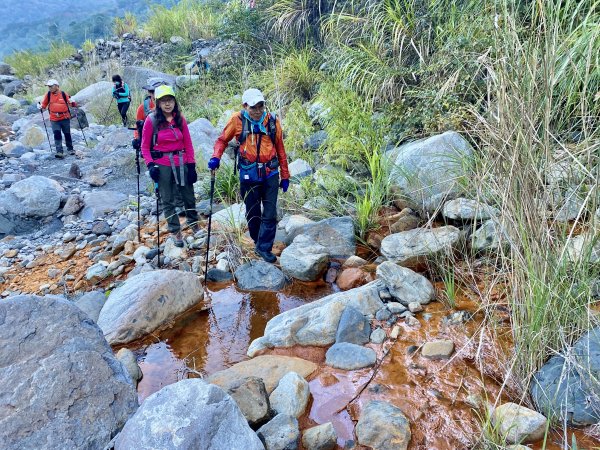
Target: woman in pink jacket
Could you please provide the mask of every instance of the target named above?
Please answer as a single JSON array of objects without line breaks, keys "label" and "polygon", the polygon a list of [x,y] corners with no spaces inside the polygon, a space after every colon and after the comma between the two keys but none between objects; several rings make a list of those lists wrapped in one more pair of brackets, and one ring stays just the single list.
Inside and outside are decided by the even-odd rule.
[{"label": "woman in pink jacket", "polygon": [[196,232],[198,217],[196,209],[193,185],[197,180],[193,145],[186,120],[180,112],[173,88],[165,85],[155,88],[156,111],[146,118],[142,133],[141,151],[151,177],[158,188],[165,217],[168,223],[169,232],[174,234],[176,246],[182,247],[183,243],[179,218],[175,209],[175,194],[178,189],[184,202],[187,223]]}]

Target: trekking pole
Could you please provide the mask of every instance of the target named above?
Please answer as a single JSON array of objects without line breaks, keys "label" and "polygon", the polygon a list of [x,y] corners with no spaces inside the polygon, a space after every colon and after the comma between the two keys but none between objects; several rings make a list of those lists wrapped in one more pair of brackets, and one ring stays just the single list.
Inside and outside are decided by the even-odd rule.
[{"label": "trekking pole", "polygon": [[76,118],[83,136],[86,146],[87,147],[88,147],[88,143],[84,133],[78,113],[78,111],[76,111]]},{"label": "trekking pole", "polygon": [[107,117],[111,107],[112,107],[112,103],[114,99],[114,96],[113,98],[112,96],[111,101],[108,108],[107,109],[103,119],[103,122],[106,122]]},{"label": "trekking pole", "polygon": [[140,150],[136,148],[136,155],[137,177],[137,212],[138,234],[138,242],[141,243],[141,232],[140,203],[140,157]]},{"label": "trekking pole", "polygon": [[214,194],[215,180],[215,172],[214,168],[211,172],[210,198],[209,214],[208,225],[208,233],[206,254],[205,261],[205,268],[204,285],[206,288],[207,275],[208,269],[209,251],[211,230],[212,216],[212,211]]},{"label": "trekking pole", "polygon": [[52,147],[50,141],[48,132],[45,120],[43,113],[43,110],[40,109],[40,112],[42,116],[43,121],[46,134],[50,149],[50,151],[52,151]]},{"label": "trekking pole", "polygon": [[159,187],[158,182],[155,182],[154,187],[155,185],[155,190],[157,202],[156,201],[157,213],[157,250],[158,264],[158,268],[161,268],[160,253],[160,226],[159,205],[160,196],[159,191]]}]

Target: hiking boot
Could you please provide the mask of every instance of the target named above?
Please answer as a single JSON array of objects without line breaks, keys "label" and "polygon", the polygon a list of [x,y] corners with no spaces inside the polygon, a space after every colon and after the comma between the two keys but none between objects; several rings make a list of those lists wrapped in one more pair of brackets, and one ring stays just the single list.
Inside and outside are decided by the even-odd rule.
[{"label": "hiking boot", "polygon": [[75,150],[72,148],[68,148],[70,149],[66,149],[68,150],[68,154],[71,155],[75,155]]},{"label": "hiking boot", "polygon": [[64,159],[64,153],[61,151],[55,153],[55,158],[62,159]]},{"label": "hiking boot", "polygon": [[184,244],[181,232],[180,231],[174,234],[174,245],[177,247],[181,248],[185,245]]},{"label": "hiking boot", "polygon": [[184,208],[176,208],[177,213],[179,217],[186,217],[186,212]]},{"label": "hiking boot", "polygon": [[269,263],[273,263],[277,261],[277,258],[272,252],[268,251],[263,251],[256,249],[255,248],[255,253],[264,260]]}]

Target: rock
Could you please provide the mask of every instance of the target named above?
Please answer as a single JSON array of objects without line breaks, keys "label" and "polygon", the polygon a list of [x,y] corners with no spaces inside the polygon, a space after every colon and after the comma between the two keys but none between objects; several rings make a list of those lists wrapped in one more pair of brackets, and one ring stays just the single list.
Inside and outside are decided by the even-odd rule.
[{"label": "rock", "polygon": [[343,267],[346,268],[357,267],[361,267],[367,264],[368,262],[362,258],[359,257],[355,255],[352,255],[344,262]]},{"label": "rock", "polygon": [[369,342],[369,338],[371,331],[371,327],[369,322],[361,312],[350,306],[346,307],[341,315],[335,338],[335,343],[347,342],[359,345],[365,344]]},{"label": "rock", "polygon": [[183,247],[176,247],[174,238],[169,238],[166,242],[163,249],[161,257],[165,257],[171,259],[169,260],[183,259],[185,254],[187,254]]},{"label": "rock", "polygon": [[359,268],[347,268],[342,270],[338,276],[337,275],[336,283],[342,291],[346,291],[360,286],[366,283],[369,279],[368,274]]},{"label": "rock", "polygon": [[414,314],[423,311],[423,307],[421,303],[417,302],[412,302],[408,304],[408,310],[412,313]]},{"label": "rock", "polygon": [[46,217],[52,215],[59,209],[62,194],[64,190],[60,184],[53,180],[42,176],[32,176],[15,183],[6,191],[0,193],[0,204],[10,213],[21,216],[36,217]]},{"label": "rock", "polygon": [[361,412],[360,417],[355,430],[359,444],[371,447],[378,450],[406,450],[411,440],[411,434],[409,421],[404,415],[401,410],[393,405],[380,401],[370,401]]},{"label": "rock", "polygon": [[542,439],[546,431],[547,421],[546,417],[537,412],[523,406],[512,403],[505,403],[494,410],[492,417],[492,424],[497,427],[498,432],[500,436],[504,436],[506,441],[510,444],[532,442]]},{"label": "rock", "polygon": [[234,400],[251,427],[259,425],[265,422],[270,416],[270,406],[269,397],[266,390],[265,385],[262,379],[257,377],[252,376],[235,381],[230,386],[224,387],[226,391]]},{"label": "rock", "polygon": [[13,141],[7,143],[0,147],[0,154],[3,154],[8,157],[18,158],[31,150],[30,148],[25,146],[18,141]]},{"label": "rock", "polygon": [[217,212],[213,213],[212,218],[212,224],[218,224],[227,228],[244,228],[247,224],[245,216],[245,205],[242,203],[237,203],[227,208]]},{"label": "rock", "polygon": [[326,248],[328,253],[331,258],[345,259],[355,254],[356,247],[353,222],[351,217],[335,217],[314,223],[310,223],[296,228],[288,234],[287,243],[293,242],[298,235],[302,234],[308,237],[309,241],[316,243]]},{"label": "rock", "polygon": [[27,129],[23,135],[20,139],[20,142],[25,146],[34,148],[42,145],[47,139],[45,132],[39,126],[35,125]]},{"label": "rock", "polygon": [[212,268],[208,270],[208,272],[206,278],[207,281],[216,282],[225,282],[233,280],[233,276],[230,272],[226,272],[215,268]]},{"label": "rock", "polygon": [[99,261],[99,262],[89,267],[86,272],[85,279],[93,283],[100,281],[108,277],[109,273],[107,269],[108,264],[103,261]]},{"label": "rock", "polygon": [[115,130],[105,135],[105,138],[99,142],[93,150],[99,154],[109,154],[98,163],[96,167],[117,167],[121,165],[116,158],[120,159],[124,165],[130,162],[124,155],[116,152],[116,149],[120,148],[125,149],[131,152],[131,142],[132,136],[131,132],[125,128],[116,128]]},{"label": "rock", "polygon": [[590,262],[588,263],[595,264],[600,262],[600,241],[598,241],[593,233],[585,232],[577,236],[576,236],[569,240],[566,246],[567,258],[573,263]]},{"label": "rock", "polygon": [[265,450],[298,450],[299,446],[300,433],[297,418],[283,414],[278,414],[269,422],[261,427],[256,433],[265,446]]},{"label": "rock", "polygon": [[266,348],[289,347],[296,345],[309,345],[324,346],[332,344],[335,340],[336,333],[342,312],[349,306],[353,307],[365,315],[373,314],[383,306],[378,293],[382,286],[382,281],[375,281],[359,288],[348,291],[336,293],[315,301],[287,311],[272,318],[267,324],[263,336],[253,341],[250,346],[247,353],[250,358]]},{"label": "rock", "polygon": [[155,330],[191,307],[201,302],[203,298],[203,292],[201,284],[197,276],[192,273],[173,270],[158,270],[139,274],[128,279],[120,286],[112,291],[100,313],[98,324],[104,333],[108,341],[113,345],[131,342]]},{"label": "rock", "polygon": [[417,228],[421,222],[420,218],[413,214],[409,214],[400,218],[390,226],[390,233],[398,233],[411,230]]},{"label": "rock", "polygon": [[[212,124],[210,121],[204,118],[200,118],[187,125],[189,130],[196,153],[200,153],[203,159],[207,161],[212,157],[212,151],[214,144],[220,133],[218,131]],[[216,213],[216,210],[212,211]]]},{"label": "rock", "polygon": [[79,215],[82,220],[93,221],[100,218],[107,213],[113,212],[121,208],[128,200],[127,194],[115,191],[94,191],[92,192],[86,192],[83,194],[84,204],[84,208],[80,211]]},{"label": "rock", "polygon": [[327,267],[329,259],[326,248],[309,240],[305,235],[300,235],[295,238],[293,243],[284,249],[280,257],[280,262],[283,272],[292,277],[304,281],[314,281],[320,277]]},{"label": "rock", "polygon": [[182,88],[187,86],[191,86],[195,84],[199,83],[200,77],[199,75],[181,75],[176,77],[176,82],[175,80],[176,85],[178,88]]},{"label": "rock", "polygon": [[330,347],[326,353],[326,364],[332,367],[344,370],[355,370],[375,365],[377,359],[376,354],[372,349],[349,343],[337,343]]},{"label": "rock", "polygon": [[10,97],[12,97],[18,93],[22,93],[26,91],[26,84],[21,80],[13,80],[5,85],[3,91],[4,95]]},{"label": "rock", "polygon": [[500,249],[502,236],[499,231],[499,227],[493,219],[485,221],[476,231],[474,231],[471,236],[471,246],[474,251],[480,251]]},{"label": "rock", "polygon": [[379,321],[384,321],[388,320],[391,316],[391,313],[387,307],[382,307],[381,309],[377,311],[375,315],[375,319]]},{"label": "rock", "polygon": [[600,328],[593,328],[577,340],[573,347],[564,352],[567,358],[562,355],[556,355],[550,358],[535,375],[530,387],[530,392],[537,409],[561,421],[565,421],[576,426],[592,425],[600,422],[600,409],[598,401],[600,397],[600,336]]},{"label": "rock", "polygon": [[132,351],[126,348],[123,348],[118,351],[116,355],[117,359],[121,362],[136,385],[143,375],[141,370],[137,363],[137,360],[135,356]]},{"label": "rock", "polygon": [[105,97],[106,101],[110,101],[111,94],[113,86],[112,82],[106,81],[101,81],[90,85],[79,91],[71,97],[71,100],[76,102],[82,106],[95,100],[99,99],[101,97]]},{"label": "rock", "polygon": [[102,175],[102,171],[97,171],[99,172],[94,172],[88,173],[84,178],[83,182],[84,181],[93,187],[100,187],[105,185],[106,184],[106,180]]},{"label": "rock", "polygon": [[171,36],[170,38],[170,42],[173,44],[181,44],[185,42],[185,40],[183,37],[179,36]]},{"label": "rock", "polygon": [[394,164],[397,169],[391,171],[390,182],[399,186],[405,195],[423,210],[431,213],[440,206],[442,201],[458,194],[461,190],[460,184],[462,179],[468,175],[464,162],[472,157],[473,151],[469,143],[456,132],[449,131],[442,134],[419,140],[402,145],[391,152],[394,156]]},{"label": "rock", "polygon": [[0,441],[5,450],[76,448],[102,448],[114,436],[137,407],[137,394],[129,376],[104,339],[100,330],[86,315],[70,302],[57,296],[43,297],[23,295],[0,300],[0,378],[2,382],[2,403]]},{"label": "rock", "polygon": [[407,268],[398,265],[392,262],[386,261],[379,265],[376,270],[377,277],[383,280],[389,291],[392,296],[404,305],[415,302],[426,304],[435,298],[435,291],[431,282],[421,275]]},{"label": "rock", "polygon": [[377,328],[372,332],[370,337],[370,341],[375,344],[379,344],[383,343],[383,342],[387,336],[385,330],[381,328]]},{"label": "rock", "polygon": [[112,231],[111,227],[107,222],[102,220],[97,222],[93,224],[91,231],[95,234],[99,236],[102,235],[111,235]]},{"label": "rock", "polygon": [[393,314],[400,314],[406,311],[407,309],[405,306],[398,302],[388,302],[386,305],[387,309]]},{"label": "rock", "polygon": [[420,263],[426,258],[445,252],[450,252],[459,241],[460,237],[460,230],[452,226],[438,227],[440,228],[429,229],[419,228],[386,236],[381,243],[381,252],[388,260],[396,262],[405,266],[411,266]]},{"label": "rock", "polygon": [[273,265],[263,261],[253,260],[238,267],[234,274],[239,289],[253,291],[277,291],[282,289],[286,283],[285,277],[281,271]]},{"label": "rock", "polygon": [[218,387],[207,383],[200,379],[194,378],[183,380],[166,386],[146,399],[133,417],[129,419],[115,441],[115,448],[122,450],[146,448],[167,449],[204,449],[208,450],[233,449],[263,450],[263,446],[257,436],[250,428],[233,399]]},{"label": "rock", "polygon": [[291,181],[299,181],[300,179],[308,177],[312,175],[313,171],[310,165],[305,161],[301,159],[295,159],[293,162],[289,163],[289,169]]},{"label": "rock", "polygon": [[75,301],[75,305],[80,309],[91,319],[95,322],[97,322],[100,312],[105,302],[106,296],[102,291],[94,291],[84,294],[82,297]]},{"label": "rock", "polygon": [[448,219],[465,221],[470,220],[487,220],[496,217],[500,214],[499,210],[486,204],[474,200],[463,198],[459,198],[449,201],[444,204],[442,212],[443,216]]},{"label": "rock", "polygon": [[332,450],[336,447],[337,441],[337,436],[334,428],[332,422],[327,422],[327,423],[306,429],[303,434],[302,440],[302,444],[305,450]]},{"label": "rock", "polygon": [[149,78],[159,78],[163,80],[171,86],[175,86],[176,79],[175,75],[171,75],[143,67],[137,66],[124,66],[123,77],[129,85],[130,89],[141,89],[146,83]]},{"label": "rock", "polygon": [[12,110],[17,109],[21,106],[18,100],[14,99],[9,96],[0,94],[0,108],[6,111],[7,110]]},{"label": "rock", "polygon": [[73,194],[68,197],[66,202],[63,208],[62,213],[66,216],[76,214],[84,207],[84,201],[82,196],[78,194]]},{"label": "rock", "polygon": [[0,63],[0,75],[6,75],[8,76],[13,74],[14,72],[14,70],[9,64],[5,63]]},{"label": "rock", "polygon": [[64,247],[58,254],[58,255],[62,260],[66,260],[70,258],[74,255],[77,250],[75,245],[71,243]]},{"label": "rock", "polygon": [[325,142],[327,138],[327,132],[324,130],[319,130],[308,137],[305,142],[305,146],[309,149],[314,151],[319,149]]},{"label": "rock", "polygon": [[421,352],[422,356],[429,359],[445,359],[449,358],[454,351],[454,345],[453,341],[449,340],[438,340],[436,341],[428,342],[423,345]]},{"label": "rock", "polygon": [[269,398],[271,406],[278,414],[285,414],[297,418],[303,415],[306,409],[310,396],[310,389],[307,381],[295,372],[288,372],[279,382],[276,388],[271,394]]}]

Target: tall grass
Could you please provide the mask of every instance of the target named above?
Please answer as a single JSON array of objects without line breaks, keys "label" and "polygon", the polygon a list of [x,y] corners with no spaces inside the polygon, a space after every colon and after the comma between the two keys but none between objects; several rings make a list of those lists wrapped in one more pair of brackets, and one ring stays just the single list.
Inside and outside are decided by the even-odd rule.
[{"label": "tall grass", "polygon": [[136,15],[130,12],[126,12],[124,17],[116,17],[113,21],[113,33],[117,36],[121,36],[126,33],[135,33],[138,27],[137,19]]},{"label": "tall grass", "polygon": [[217,12],[218,4],[196,0],[183,0],[170,8],[160,5],[151,5],[151,13],[144,27],[144,31],[156,40],[166,42],[173,36],[180,36],[189,41],[202,38],[207,39],[215,37],[216,32],[220,25],[220,14]]},{"label": "tall grass", "polygon": [[[593,100],[600,78],[598,67],[598,35],[600,28],[598,1],[553,1],[531,2],[528,10],[516,12],[506,0],[498,10],[494,52],[486,60],[489,93],[487,113],[479,114],[475,129],[485,163],[478,166],[479,185],[502,206],[500,225],[508,237],[510,247],[502,253],[504,267],[511,275],[510,301],[515,355],[515,374],[526,383],[551,354],[561,352],[587,329],[592,323],[590,285],[598,270],[584,256],[576,260],[570,259],[568,249],[574,237],[573,230],[588,228],[586,218],[598,205],[596,174],[590,169],[598,164],[598,106]],[[565,187],[551,184],[546,172],[554,162],[558,151],[566,155],[572,165],[581,169],[584,177],[573,187],[581,192],[586,202],[572,226],[561,226],[547,206],[555,189]],[[573,130],[577,130],[579,142],[576,153],[568,142]]]},{"label": "tall grass", "polygon": [[21,78],[26,75],[30,75],[34,76],[43,74],[48,69],[57,65],[65,59],[76,53],[76,49],[70,44],[63,42],[51,42],[49,50],[45,51],[26,50],[18,51],[4,58],[5,62],[12,66],[15,70],[15,74]]}]

